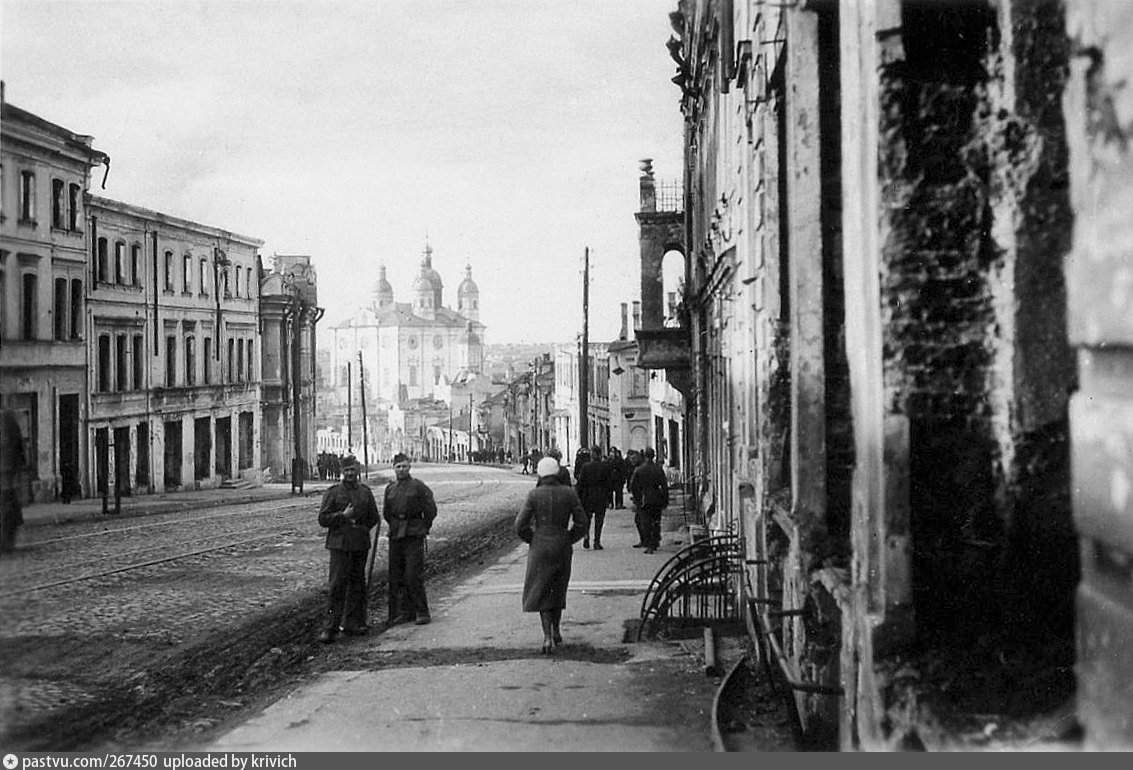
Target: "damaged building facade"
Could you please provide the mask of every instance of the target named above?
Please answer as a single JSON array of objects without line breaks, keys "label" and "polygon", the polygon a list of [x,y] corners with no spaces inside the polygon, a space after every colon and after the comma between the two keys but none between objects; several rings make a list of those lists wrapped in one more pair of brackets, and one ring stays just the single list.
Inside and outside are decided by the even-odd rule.
[{"label": "damaged building facade", "polygon": [[[685,121],[683,211],[659,211],[651,167],[641,176],[642,310],[638,365],[659,370],[688,398],[685,452],[698,512],[713,532],[734,534],[740,562],[733,588],[748,627],[789,692],[807,742],[832,749],[963,748],[986,740],[989,720],[1001,731],[1071,706],[1093,746],[1132,741],[1128,687],[1132,639],[1130,495],[1111,495],[1130,466],[1129,370],[1130,302],[1127,255],[1116,251],[1129,216],[1117,205],[1131,176],[1124,101],[1097,91],[1098,64],[1133,28],[1120,4],[1015,0],[993,2],[682,0],[670,17],[675,34],[668,44]],[[661,255],[677,247],[686,256],[680,327],[662,325]],[[1110,71],[1111,84],[1130,74]]]},{"label": "damaged building facade", "polygon": [[262,345],[262,366],[263,468],[274,478],[287,478],[294,484],[303,479],[316,477],[315,459],[318,455],[316,423],[316,363],[315,358],[317,325],[325,310],[318,305],[317,279],[310,255],[276,255],[272,259],[271,270],[263,273],[260,279],[259,314]]}]

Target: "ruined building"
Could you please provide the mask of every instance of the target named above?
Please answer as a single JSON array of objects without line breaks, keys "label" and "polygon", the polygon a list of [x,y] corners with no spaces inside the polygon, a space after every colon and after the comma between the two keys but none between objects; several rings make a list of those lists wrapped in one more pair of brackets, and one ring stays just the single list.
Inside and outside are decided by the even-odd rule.
[{"label": "ruined building", "polygon": [[[642,310],[638,364],[659,370],[690,399],[685,449],[699,514],[714,532],[735,534],[739,549],[733,590],[750,629],[790,692],[804,736],[812,745],[856,749],[969,747],[1016,730],[1063,711],[1077,717],[1089,746],[1133,744],[1133,671],[1133,555],[1128,356],[1131,325],[1125,209],[1118,204],[1129,184],[1129,97],[1115,86],[1131,73],[1104,65],[1133,32],[1123,4],[1024,0],[993,2],[682,0],[670,17],[674,33],[669,44],[685,127],[684,197],[680,211],[660,211],[651,167],[641,176]],[[662,325],[659,256],[673,247],[685,253],[681,325]]]},{"label": "ruined building", "polygon": [[314,474],[317,454],[316,415],[316,364],[315,360],[317,324],[325,310],[318,305],[317,280],[311,256],[305,255],[276,255],[272,259],[271,271],[260,272],[260,302],[259,309],[262,338],[262,362],[263,464],[274,477],[290,479],[293,484]]}]

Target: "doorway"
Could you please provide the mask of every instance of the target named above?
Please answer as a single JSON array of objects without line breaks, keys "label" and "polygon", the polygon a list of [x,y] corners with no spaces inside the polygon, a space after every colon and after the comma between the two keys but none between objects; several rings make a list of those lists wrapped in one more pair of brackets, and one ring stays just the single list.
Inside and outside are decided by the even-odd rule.
[{"label": "doorway", "polygon": [[109,493],[109,428],[98,428],[95,433],[96,494],[105,495]]},{"label": "doorway", "polygon": [[254,428],[254,416],[252,412],[243,412],[239,414],[238,433],[238,453],[239,469],[243,470],[252,467]]},{"label": "doorway", "polygon": [[231,475],[231,417],[216,418],[215,424],[216,444],[215,471],[221,479],[228,479]]},{"label": "doorway", "polygon": [[130,465],[131,447],[128,427],[114,428],[113,437],[115,472],[115,496],[129,496],[132,487],[130,476]]},{"label": "doorway", "polygon": [[182,425],[180,421],[164,422],[164,487],[167,492],[182,485],[181,463],[182,453]]},{"label": "doorway", "polygon": [[210,457],[212,448],[211,425],[211,418],[206,416],[194,419],[194,478],[198,481],[208,478],[210,470]]},{"label": "doorway", "polygon": [[135,475],[135,482],[139,489],[145,489],[150,491],[149,456],[149,439],[147,423],[139,423],[136,430],[137,452],[137,463]]},{"label": "doorway", "polygon": [[76,393],[59,396],[59,463],[61,482],[60,494],[63,501],[67,502],[82,495],[79,469],[80,465],[80,428],[79,397]]}]

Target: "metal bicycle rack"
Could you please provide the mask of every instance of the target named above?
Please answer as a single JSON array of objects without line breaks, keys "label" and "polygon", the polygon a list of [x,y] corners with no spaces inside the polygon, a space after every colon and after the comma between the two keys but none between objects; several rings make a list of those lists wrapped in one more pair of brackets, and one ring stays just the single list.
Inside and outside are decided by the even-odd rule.
[{"label": "metal bicycle rack", "polygon": [[741,610],[737,603],[731,580],[742,557],[739,539],[735,535],[723,534],[696,541],[677,552],[659,569],[643,597],[636,641],[657,636],[666,626],[681,625],[698,625],[708,622],[732,622],[741,620]]}]

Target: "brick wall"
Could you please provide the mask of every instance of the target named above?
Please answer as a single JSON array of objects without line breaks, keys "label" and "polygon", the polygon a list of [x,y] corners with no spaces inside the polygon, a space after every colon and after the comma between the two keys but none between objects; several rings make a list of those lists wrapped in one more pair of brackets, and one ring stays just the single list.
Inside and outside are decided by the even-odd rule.
[{"label": "brick wall", "polygon": [[910,509],[914,548],[915,611],[921,635],[952,629],[989,604],[987,580],[1001,528],[994,506],[998,447],[991,418],[992,389],[1010,385],[997,376],[996,348],[988,332],[996,326],[994,277],[1003,260],[993,241],[987,165],[978,151],[977,113],[986,109],[986,43],[996,27],[989,8],[907,4],[903,9],[905,59],[887,64],[881,76],[882,122],[881,170],[886,212],[882,283],[885,383],[890,411],[908,416],[910,429]]},{"label": "brick wall", "polygon": [[[903,10],[904,58],[888,65],[882,75],[882,171],[887,207],[882,290],[885,325],[885,378],[890,409],[910,420],[910,509],[913,532],[916,615],[921,639],[939,632],[976,633],[1013,620],[1019,630],[1036,628],[1028,619],[1059,617],[1054,625],[1065,629],[1076,569],[1066,490],[1065,409],[1074,371],[1065,333],[1065,290],[1060,273],[1071,230],[1065,136],[1060,107],[1067,52],[1058,3],[1014,3],[998,20],[993,9],[979,5],[906,4]],[[1035,579],[1049,589],[1042,596],[1025,586]]]}]

